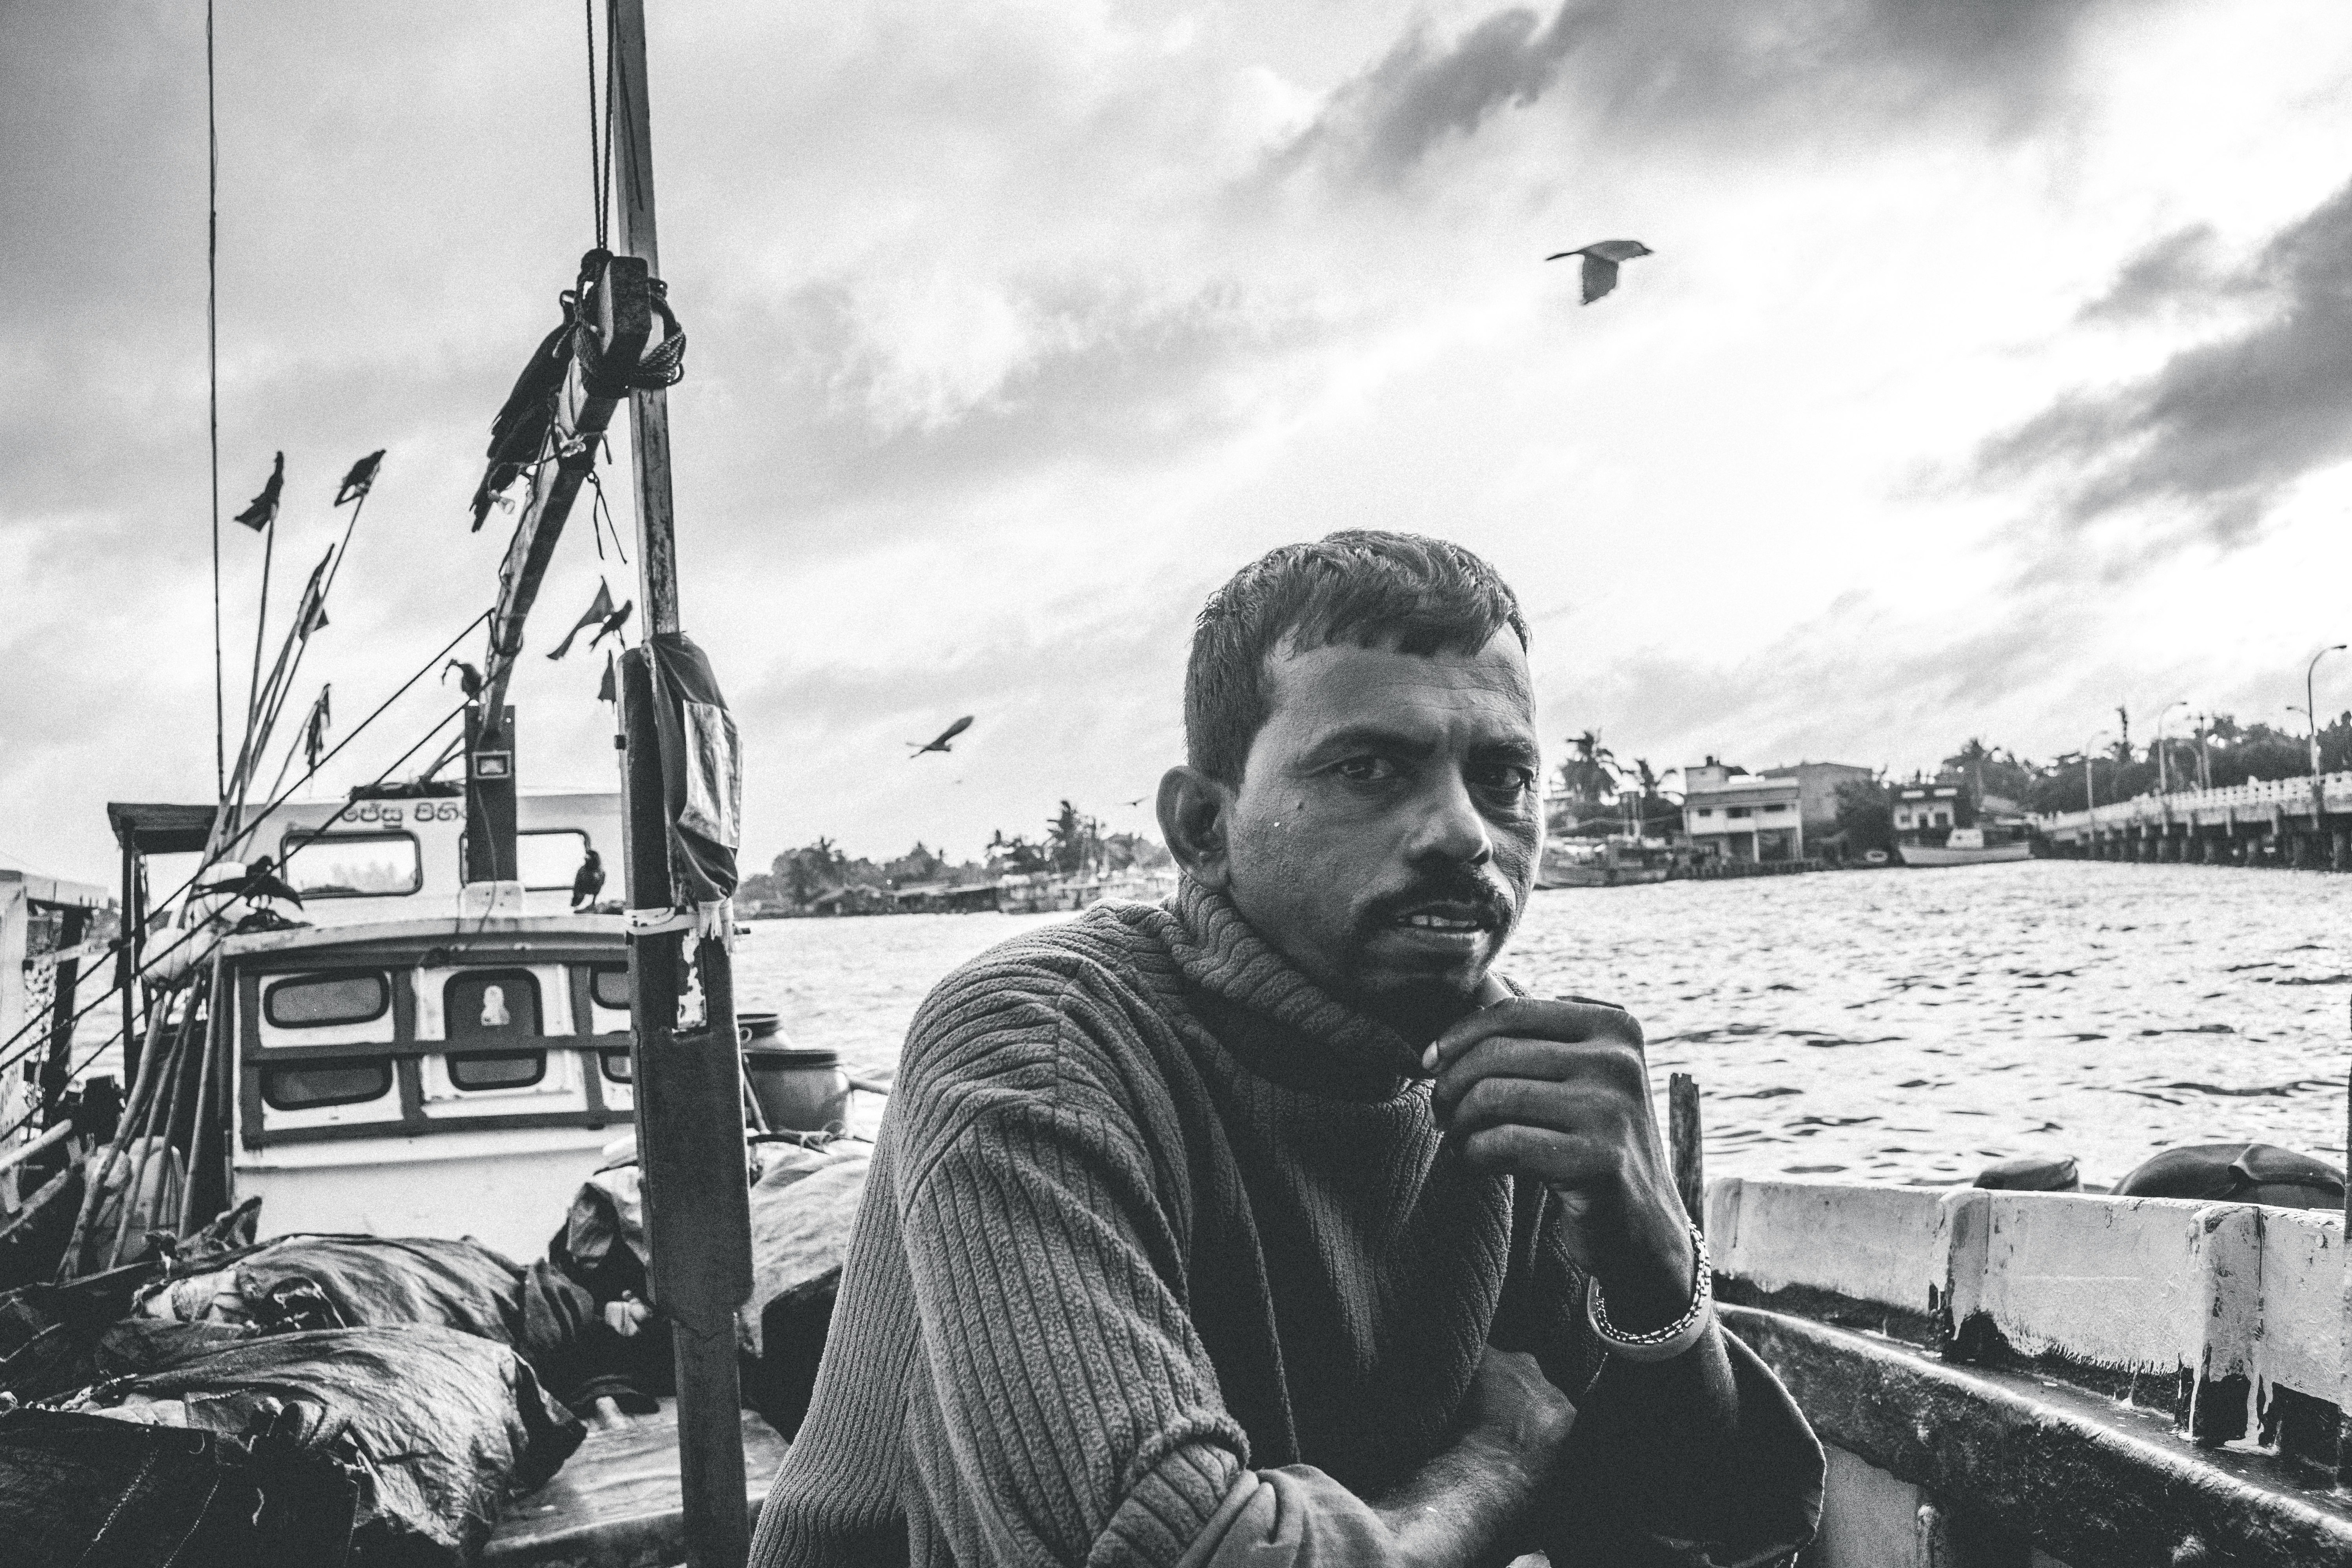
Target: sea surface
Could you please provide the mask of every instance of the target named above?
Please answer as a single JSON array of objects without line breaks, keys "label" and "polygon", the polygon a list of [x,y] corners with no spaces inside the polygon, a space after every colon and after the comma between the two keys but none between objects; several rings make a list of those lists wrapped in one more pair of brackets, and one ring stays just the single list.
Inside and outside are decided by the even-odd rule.
[{"label": "sea surface", "polygon": [[[2352,973],[2352,878],[2314,872],[2049,860],[1972,868],[1864,871],[1538,893],[1501,969],[1534,991],[1603,997],[1633,1009],[1646,1026],[1654,1090],[1676,1069],[1699,1079],[1709,1174],[1948,1184],[2012,1154],[2074,1155],[2087,1183],[2109,1184],[2150,1153],[2181,1143],[2256,1139],[2343,1160]],[[887,1076],[920,998],[952,966],[1018,931],[1066,917],[981,914],[756,922],[739,953],[739,1005],[776,1009],[797,1043],[836,1047],[857,1070]]]}]

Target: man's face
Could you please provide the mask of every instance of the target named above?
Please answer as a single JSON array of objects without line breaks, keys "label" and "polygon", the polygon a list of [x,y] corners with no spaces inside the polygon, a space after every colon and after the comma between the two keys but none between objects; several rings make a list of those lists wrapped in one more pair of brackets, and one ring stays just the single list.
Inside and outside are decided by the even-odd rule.
[{"label": "man's face", "polygon": [[1414,1035],[1441,1028],[1468,1002],[1515,926],[1531,886],[1543,828],[1537,788],[1539,764],[1528,664],[1515,635],[1505,630],[1475,654],[1417,655],[1346,646],[1278,653],[1269,661],[1273,710],[1254,742],[1226,825],[1228,889],[1252,927],[1312,977]]}]

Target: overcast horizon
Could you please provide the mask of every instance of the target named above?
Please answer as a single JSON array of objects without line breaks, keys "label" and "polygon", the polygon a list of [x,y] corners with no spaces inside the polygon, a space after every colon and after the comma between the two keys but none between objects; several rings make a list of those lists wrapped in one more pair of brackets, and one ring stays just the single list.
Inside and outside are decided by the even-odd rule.
[{"label": "overcast horizon", "polygon": [[[2121,701],[2143,743],[2168,702],[2298,728],[2305,660],[2352,632],[2339,604],[2352,443],[2352,8],[2315,4],[1696,0],[1683,5],[1031,4],[654,8],[648,43],[664,273],[691,342],[671,407],[685,627],[709,650],[747,739],[745,870],[821,834],[877,860],[921,841],[971,858],[995,828],[1034,836],[1063,796],[1121,830],[1150,829],[1150,792],[1181,751],[1180,681],[1190,621],[1207,592],[1266,547],[1349,526],[1394,527],[1456,538],[1496,563],[1528,611],[1546,743],[1593,727],[1622,759],[1930,767],[1970,736],[2044,759],[2113,731]],[[342,520],[328,501],[352,460],[383,447],[385,464],[282,729],[331,680],[339,737],[490,600],[514,512],[467,531],[488,424],[592,239],[583,28],[577,6],[329,6],[219,0],[221,534],[231,711],[245,693],[262,542],[231,521],[286,452],[270,641]],[[215,778],[205,336],[205,125],[202,7],[31,1],[0,11],[0,864],[110,883],[106,800],[205,800]],[[515,689],[524,786],[612,782],[601,655],[542,658],[605,576],[615,599],[638,597],[633,567],[600,559],[583,507],[550,573]],[[330,794],[374,776],[457,700],[428,678],[320,777]],[[1616,237],[1652,247],[1590,308],[1558,250]],[[625,418],[604,474],[634,563]],[[2352,709],[2349,654],[2318,667],[2320,710]],[[950,756],[906,754],[963,712],[978,718]]]}]

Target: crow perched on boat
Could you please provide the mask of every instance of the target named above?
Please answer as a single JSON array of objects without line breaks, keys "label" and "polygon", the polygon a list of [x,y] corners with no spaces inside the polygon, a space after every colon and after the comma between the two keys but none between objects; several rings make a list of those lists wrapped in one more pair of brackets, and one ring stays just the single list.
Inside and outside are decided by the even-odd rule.
[{"label": "crow perched on boat", "polygon": [[364,498],[369,491],[385,453],[384,449],[378,449],[356,462],[343,479],[332,504],[337,507]]},{"label": "crow perched on boat", "polygon": [[276,453],[273,470],[263,489],[245,510],[236,515],[235,521],[257,531],[262,531],[269,526],[278,513],[284,479],[285,468],[283,452]]},{"label": "crow perched on boat", "polygon": [[461,691],[469,700],[479,698],[484,679],[479,670],[470,664],[453,658],[446,665],[441,677],[445,682],[448,669],[455,668],[460,673]]},{"label": "crow perched on boat", "polygon": [[585,851],[585,858],[576,875],[572,887],[572,908],[574,913],[592,904],[604,885],[606,876],[598,851],[592,847]]},{"label": "crow perched on boat", "polygon": [[615,613],[606,583],[600,579],[598,590],[590,606],[565,635],[560,643],[546,656],[551,660],[560,659],[567,653],[580,631],[606,621]]},{"label": "crow perched on boat", "polygon": [[909,759],[929,752],[950,753],[952,750],[951,742],[970,727],[974,721],[973,716],[967,715],[960,718],[937,737],[928,743],[906,742],[913,749]]},{"label": "crow perched on boat", "polygon": [[277,865],[271,857],[266,855],[248,864],[243,876],[213,890],[242,898],[270,898],[302,905],[302,898],[291,886],[276,874]]},{"label": "crow perched on boat", "polygon": [[553,421],[569,362],[572,321],[568,318],[543,340],[519,377],[492,425],[486,472],[472,500],[472,532],[480,531],[494,500],[512,483],[524,467],[536,460]]},{"label": "crow perched on boat", "polygon": [[1581,303],[1589,305],[1612,291],[1616,285],[1621,263],[1654,253],[1639,240],[1616,239],[1601,241],[1547,257],[1546,261],[1581,257]]},{"label": "crow perched on boat", "polygon": [[602,643],[608,635],[617,638],[622,628],[629,619],[635,604],[633,600],[624,602],[620,607],[608,616],[590,644],[591,650]]}]

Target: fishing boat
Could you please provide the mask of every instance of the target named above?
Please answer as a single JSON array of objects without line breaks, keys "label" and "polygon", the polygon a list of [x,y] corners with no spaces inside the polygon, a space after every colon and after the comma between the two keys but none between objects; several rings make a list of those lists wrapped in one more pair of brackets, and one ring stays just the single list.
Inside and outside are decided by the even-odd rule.
[{"label": "fishing boat", "polygon": [[1673,874],[1673,851],[1664,840],[1635,835],[1612,835],[1601,838],[1551,838],[1545,843],[1536,883],[1539,889],[1594,888],[1663,882]]},{"label": "fishing boat", "polygon": [[[763,1107],[805,1102],[841,1111],[815,1137],[843,1133],[853,1088],[834,1062],[766,1044],[758,1059],[770,1079],[822,1078],[818,1095],[754,1093],[732,990],[732,891],[740,784],[734,731],[708,661],[681,631],[664,395],[683,371],[685,335],[658,274],[643,0],[610,0],[603,31],[601,169],[619,223],[610,249],[601,231],[497,422],[475,521],[513,489],[516,518],[491,606],[425,662],[404,692],[480,630],[480,667],[459,660],[466,699],[377,778],[338,799],[303,798],[302,787],[357,731],[323,753],[319,724],[285,750],[295,787],[261,786],[278,718],[343,560],[333,551],[310,575],[273,665],[257,655],[242,742],[214,803],[114,803],[108,812],[121,855],[121,936],[79,951],[99,898],[45,883],[0,909],[17,948],[38,914],[45,998],[9,994],[11,1058],[38,1066],[38,1089],[0,1158],[31,1194],[0,1215],[0,1238],[46,1233],[62,1301],[134,1303],[178,1247],[236,1260],[282,1237],[469,1238],[505,1258],[537,1258],[596,1181],[623,1192],[644,1253],[643,1301],[612,1319],[621,1333],[655,1313],[674,1349],[674,1393],[631,1417],[614,1399],[522,1415],[574,1424],[485,1542],[470,1507],[450,1550],[489,1562],[740,1563],[783,1438],[745,1405],[743,1344],[761,1337],[754,1283],[772,1292],[777,1271],[753,1253],[748,1175],[755,1140],[796,1151],[807,1134],[767,1126]],[[630,407],[642,637],[606,668],[620,765],[615,790],[522,788],[516,711],[504,700],[543,576],[622,405]],[[383,453],[356,464],[336,498],[355,529]],[[76,1044],[75,1024],[118,994],[121,1026],[94,1047]],[[194,854],[201,869],[175,892],[150,879],[152,857]],[[244,518],[273,545],[283,463]],[[117,1058],[131,1092],[108,1099],[81,1082],[101,1056]],[[79,1001],[76,963],[108,959],[115,984]],[[11,1372],[37,1352],[38,1329],[9,1339]],[[460,734],[405,776],[394,776],[458,719]],[[55,1420],[0,1436],[20,1444],[59,1431]],[[136,1311],[172,1320],[171,1295]],[[600,597],[608,633],[628,618]],[[238,1447],[221,1473],[258,1460]],[[857,1190],[835,1183],[835,1214]]]},{"label": "fishing boat", "polygon": [[2021,837],[1990,837],[1984,826],[1953,827],[1940,844],[1906,842],[1898,845],[1896,852],[1906,866],[1926,868],[2004,863],[2028,859],[2032,855],[2030,842]]}]

